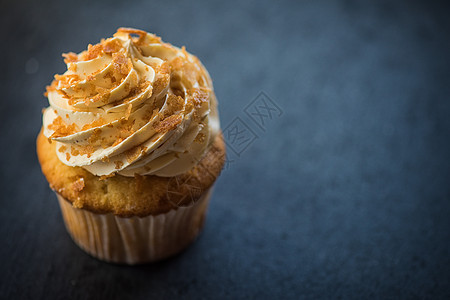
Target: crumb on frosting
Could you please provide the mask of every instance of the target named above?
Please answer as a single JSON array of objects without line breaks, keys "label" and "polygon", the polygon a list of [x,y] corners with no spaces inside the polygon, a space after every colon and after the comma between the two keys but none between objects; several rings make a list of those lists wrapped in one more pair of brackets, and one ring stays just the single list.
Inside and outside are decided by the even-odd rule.
[{"label": "crumb on frosting", "polygon": [[70,152],[72,156],[78,156],[80,154],[78,150],[74,147],[71,147],[71,152]]},{"label": "crumb on frosting", "polygon": [[48,128],[49,129],[54,131],[50,138],[62,137],[75,133],[77,128],[76,129],[76,124],[67,125],[60,116],[59,116],[54,119],[52,123],[47,126]]},{"label": "crumb on frosting", "polygon": [[120,42],[114,39],[109,39],[103,42],[103,49],[104,53],[108,54],[112,54],[117,52],[121,50],[122,46]]},{"label": "crumb on frosting", "polygon": [[76,53],[72,52],[67,52],[69,53],[63,53],[62,56],[64,57],[64,61],[66,64],[73,63],[78,61],[78,55]]},{"label": "crumb on frosting", "polygon": [[167,132],[172,130],[176,128],[178,124],[180,124],[183,118],[183,116],[179,114],[175,115],[172,115],[155,124],[154,128],[157,133]]},{"label": "crumb on frosting", "polygon": [[119,52],[113,54],[113,60],[112,64],[115,72],[116,72],[123,75],[127,75],[130,71],[133,66],[130,58],[126,57],[123,53]]},{"label": "crumb on frosting", "polygon": [[115,167],[115,169],[120,169],[123,165],[124,163],[121,161],[114,161]]},{"label": "crumb on frosting", "polygon": [[194,142],[201,143],[203,143],[205,141],[206,137],[206,135],[205,134],[200,132],[199,134],[198,132],[198,134],[194,140]]},{"label": "crumb on frosting", "polygon": [[88,142],[92,144],[96,143],[101,137],[102,130],[98,128],[96,128],[95,130],[94,128],[92,135],[88,138]]},{"label": "crumb on frosting", "polygon": [[90,44],[88,46],[88,50],[82,53],[82,59],[85,61],[94,59],[100,56],[103,51],[103,46],[101,43],[99,44],[94,45]]},{"label": "crumb on frosting", "polygon": [[101,118],[95,120],[90,123],[84,125],[81,130],[84,131],[93,128],[102,126],[106,124],[106,122],[103,118],[99,117]]},{"label": "crumb on frosting", "polygon": [[138,36],[138,39],[133,39],[133,42],[139,45],[143,44],[147,35],[147,33],[146,31],[130,28],[129,28],[122,27],[118,29],[116,34],[115,35],[118,33],[125,33],[129,35],[129,36],[136,35]]},{"label": "crumb on frosting", "polygon": [[136,146],[126,151],[125,153],[127,160],[128,163],[131,163],[141,156],[141,155],[145,153],[147,149],[147,147],[143,146]]},{"label": "crumb on frosting", "polygon": [[172,94],[169,94],[166,101],[168,108],[165,114],[165,117],[172,115],[177,112],[181,111],[183,108],[184,102],[185,102],[183,98],[181,96],[177,96]]}]

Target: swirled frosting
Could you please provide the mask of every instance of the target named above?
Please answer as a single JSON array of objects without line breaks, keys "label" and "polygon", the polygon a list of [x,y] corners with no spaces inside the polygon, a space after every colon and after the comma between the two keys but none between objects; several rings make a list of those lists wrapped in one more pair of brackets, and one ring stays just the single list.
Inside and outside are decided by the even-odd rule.
[{"label": "swirled frosting", "polygon": [[143,31],[121,27],[113,36],[95,45],[89,45],[87,50],[78,54],[72,53],[64,54],[67,71],[61,75],[57,75],[46,91],[50,106],[43,111],[43,131],[45,136],[56,143],[56,154],[65,165],[82,167],[97,176],[110,176],[117,173],[126,176],[143,175],[174,176],[188,171],[202,158],[220,128],[216,107],[217,105],[211,80],[207,71],[197,58],[184,50],[163,42],[160,38]]}]

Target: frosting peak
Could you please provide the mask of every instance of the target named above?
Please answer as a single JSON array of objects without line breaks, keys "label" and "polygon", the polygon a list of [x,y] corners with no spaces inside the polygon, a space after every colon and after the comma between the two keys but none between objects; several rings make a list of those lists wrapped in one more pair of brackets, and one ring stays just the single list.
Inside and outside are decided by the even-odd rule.
[{"label": "frosting peak", "polygon": [[44,112],[43,119],[44,135],[57,143],[57,157],[66,165],[83,167],[95,175],[102,176],[110,176],[116,173],[127,176],[154,174],[160,176],[174,176],[185,172],[194,166],[202,157],[219,129],[219,122],[216,109],[216,101],[211,80],[208,73],[199,60],[187,51],[162,42],[160,38],[144,31],[126,28],[120,28],[113,36],[95,45],[89,45],[87,50],[78,54],[72,53],[63,54],[67,69],[63,75],[56,75],[51,85],[47,87],[47,95],[50,105]]}]

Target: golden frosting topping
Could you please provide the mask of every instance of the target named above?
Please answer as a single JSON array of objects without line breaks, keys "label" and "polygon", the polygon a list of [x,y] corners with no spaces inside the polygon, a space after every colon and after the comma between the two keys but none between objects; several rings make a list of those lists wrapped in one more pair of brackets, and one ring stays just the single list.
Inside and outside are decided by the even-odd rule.
[{"label": "golden frosting topping", "polygon": [[50,105],[44,112],[43,120],[45,136],[57,143],[57,155],[62,162],[70,166],[81,166],[97,176],[109,176],[116,173],[127,176],[154,174],[160,176],[173,176],[183,173],[191,168],[201,159],[214,137],[220,129],[216,108],[216,101],[211,80],[208,73],[199,60],[187,51],[163,42],[155,35],[136,29],[120,28],[113,36],[95,45],[89,45],[87,50],[78,54],[72,53],[63,54],[67,69],[63,75],[56,75],[46,92]]}]

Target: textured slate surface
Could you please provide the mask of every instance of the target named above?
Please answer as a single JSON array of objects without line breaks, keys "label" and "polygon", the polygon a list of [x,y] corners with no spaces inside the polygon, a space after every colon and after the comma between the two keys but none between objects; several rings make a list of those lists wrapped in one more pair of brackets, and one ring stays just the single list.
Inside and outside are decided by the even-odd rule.
[{"label": "textured slate surface", "polygon": [[[1,208],[0,213],[0,299],[71,299],[226,298],[398,298],[450,298],[450,56],[450,36],[449,7],[439,3],[376,1],[314,1],[299,3],[280,1],[253,1],[242,4],[223,1],[196,3],[165,1],[159,3],[104,1],[93,2],[3,1],[0,5],[1,38],[0,165]],[[34,140],[40,126],[40,110],[47,105],[42,93],[55,72],[64,72],[61,52],[82,50],[89,44],[111,35],[118,26],[131,26],[151,31],[199,56],[211,73],[219,100],[223,129],[244,128],[247,136],[236,141],[232,131],[228,132],[229,143],[240,156],[229,149],[229,162],[217,184],[204,231],[196,243],[181,255],[165,262],[135,267],[111,265],[94,260],[76,247],[65,231],[55,197],[40,172],[35,153]],[[267,113],[255,99],[262,91],[283,111],[272,110],[262,129],[245,113],[259,107],[261,113]]]}]

